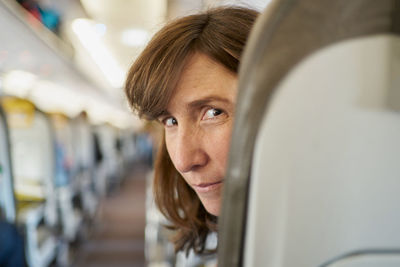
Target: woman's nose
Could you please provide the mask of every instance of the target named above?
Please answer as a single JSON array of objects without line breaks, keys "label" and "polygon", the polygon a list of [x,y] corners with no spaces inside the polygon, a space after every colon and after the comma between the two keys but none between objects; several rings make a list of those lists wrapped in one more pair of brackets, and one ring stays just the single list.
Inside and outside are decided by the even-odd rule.
[{"label": "woman's nose", "polygon": [[196,129],[184,128],[179,131],[177,138],[174,143],[175,143],[174,151],[172,156],[172,160],[175,166],[179,172],[184,173],[200,169],[206,165],[208,161],[208,157],[206,152],[203,146],[203,135]]}]

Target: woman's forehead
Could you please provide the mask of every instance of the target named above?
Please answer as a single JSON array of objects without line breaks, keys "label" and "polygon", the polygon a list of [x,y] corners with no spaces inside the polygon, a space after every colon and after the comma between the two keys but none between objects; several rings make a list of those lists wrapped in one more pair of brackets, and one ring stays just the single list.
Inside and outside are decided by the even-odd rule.
[{"label": "woman's forehead", "polygon": [[220,100],[234,102],[235,100],[237,88],[237,76],[227,69],[204,54],[197,53],[190,57],[184,67],[176,86],[169,101],[168,101],[166,109],[170,110],[172,106],[187,105],[193,105],[196,103],[213,100],[218,101]]}]

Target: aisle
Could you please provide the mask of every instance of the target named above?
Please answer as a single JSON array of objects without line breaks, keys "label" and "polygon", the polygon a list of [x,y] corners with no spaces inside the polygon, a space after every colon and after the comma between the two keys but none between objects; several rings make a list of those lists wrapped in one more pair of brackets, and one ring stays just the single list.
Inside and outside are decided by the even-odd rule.
[{"label": "aisle", "polygon": [[81,245],[77,257],[75,267],[100,267],[104,266],[121,267],[145,267],[144,252],[145,203],[145,178],[148,168],[142,165],[137,165],[132,171],[122,184],[120,189],[118,189],[103,201],[101,204],[96,222],[92,229],[92,233],[87,241]]}]

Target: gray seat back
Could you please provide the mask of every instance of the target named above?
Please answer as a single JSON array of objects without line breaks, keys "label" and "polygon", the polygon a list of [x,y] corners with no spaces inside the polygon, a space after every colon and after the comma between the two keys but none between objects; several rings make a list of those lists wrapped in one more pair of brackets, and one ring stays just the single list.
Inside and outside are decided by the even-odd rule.
[{"label": "gray seat back", "polygon": [[[387,173],[395,172],[394,164],[389,166],[385,161],[393,162],[396,149],[390,147],[397,130],[395,124],[397,117],[389,119],[398,108],[399,90],[395,90],[397,81],[393,75],[397,67],[390,58],[395,54],[399,29],[399,1],[391,0],[376,1],[368,0],[345,1],[288,0],[272,2],[256,23],[245,52],[240,72],[238,101],[229,164],[224,192],[224,201],[220,223],[219,266],[277,266],[312,266],[290,261],[301,253],[279,255],[280,261],[254,261],[248,260],[262,253],[266,259],[272,259],[275,253],[287,253],[290,245],[289,253],[307,246],[303,243],[291,243],[300,240],[294,238],[301,236],[307,239],[309,235],[298,235],[303,229],[293,220],[294,228],[287,228],[286,221],[289,212],[293,218],[309,208],[304,204],[324,201],[320,192],[332,192],[331,200],[324,206],[337,205],[336,210],[346,218],[343,213],[357,214],[363,200],[369,199],[370,194],[381,194],[396,184],[394,177],[388,174],[386,183],[382,181],[377,182],[377,172],[368,178],[370,191],[359,190],[362,194],[358,199],[350,192],[345,177],[352,177],[353,188],[364,183],[363,176],[367,172],[360,167],[379,158],[380,164],[374,165],[377,169],[391,168]],[[272,231],[276,236],[266,240],[273,240],[278,243],[252,243],[251,236],[263,234],[257,231],[266,227],[263,222],[270,222],[281,229],[282,236],[277,236],[277,232]],[[333,233],[327,222],[329,218],[334,218],[333,213],[321,221],[314,221],[323,208],[319,207],[313,212],[303,214],[303,225],[319,225],[324,233]],[[324,260],[328,261],[344,251],[326,249],[322,252],[315,250],[316,259],[307,263],[323,264]],[[374,207],[364,209],[365,213],[360,218],[368,219],[394,196],[393,188],[386,200]],[[292,204],[297,203],[301,196],[315,196],[310,201],[287,209],[288,201]],[[377,143],[369,150],[364,147],[370,141],[382,140],[388,130],[394,132],[383,142]],[[358,200],[348,210],[343,210],[343,194],[350,200]],[[331,183],[305,186],[302,182],[318,181],[321,176]],[[307,75],[301,69],[314,59],[316,64]],[[329,64],[339,57],[348,72],[336,65],[331,68]],[[349,230],[356,228],[352,221],[340,234],[349,237]],[[265,221],[259,219],[260,211],[251,210],[257,205],[264,209]],[[304,191],[293,191],[294,182],[304,185]],[[347,158],[343,158],[339,144],[345,148],[349,147]],[[381,48],[387,51],[371,55],[364,61],[366,55]],[[335,52],[333,46],[343,41],[344,47]],[[322,50],[333,51],[330,58],[324,58]],[[282,180],[286,182],[277,182],[278,188],[265,188],[274,182]],[[254,199],[259,194],[264,196],[262,205]],[[360,241],[360,245],[348,246],[349,249],[361,249],[361,244],[369,245]],[[331,131],[335,124],[346,128],[338,131]],[[313,160],[320,164],[317,170],[311,169]],[[313,174],[312,179],[307,172],[299,173],[308,167]],[[270,131],[280,134],[282,138],[274,139]],[[374,71],[383,67],[385,71],[373,76]],[[276,169],[282,170],[281,177],[276,177]],[[341,164],[341,173],[332,171]],[[342,90],[334,90],[336,81],[344,83],[336,85]],[[382,160],[376,155],[377,151],[386,157]],[[360,161],[356,156],[360,154],[366,157]],[[356,138],[371,133],[362,140]],[[359,38],[363,39],[360,44],[354,44]],[[275,167],[266,170],[259,166]],[[254,180],[267,182],[258,185]],[[371,74],[371,80],[362,79]],[[372,64],[377,58],[379,66]],[[281,151],[283,147],[287,148],[286,154]],[[376,127],[386,127],[377,132]],[[321,146],[319,151],[312,145]],[[376,86],[371,86],[371,82],[376,81]],[[326,242],[337,242],[328,238]],[[323,176],[328,170],[330,176]],[[247,210],[247,200],[251,203]],[[392,211],[381,216],[389,216]],[[339,176],[343,182],[336,181]],[[324,82],[330,86],[324,88]],[[259,189],[257,194],[252,189]],[[290,235],[293,239],[288,241]]]}]

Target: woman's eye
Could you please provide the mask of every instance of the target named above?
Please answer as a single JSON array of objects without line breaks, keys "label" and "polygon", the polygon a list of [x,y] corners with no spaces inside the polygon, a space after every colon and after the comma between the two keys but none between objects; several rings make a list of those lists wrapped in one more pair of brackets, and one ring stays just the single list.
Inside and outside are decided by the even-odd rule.
[{"label": "woman's eye", "polygon": [[174,118],[173,117],[168,117],[170,118],[166,118],[164,121],[163,119],[163,123],[166,127],[170,127],[172,126],[177,125],[177,120]]},{"label": "woman's eye", "polygon": [[223,112],[223,111],[219,109],[211,108],[212,109],[208,109],[203,117],[204,120],[211,119],[212,119],[222,114]]}]

